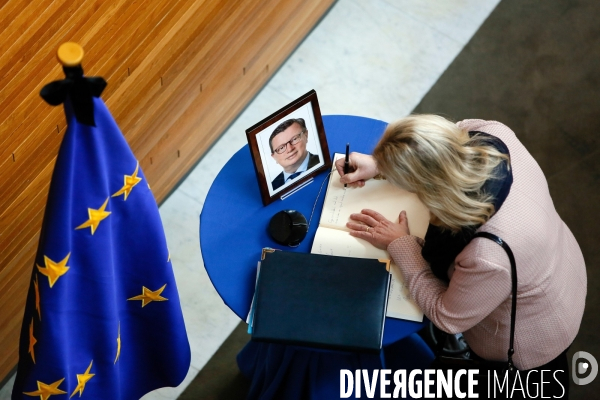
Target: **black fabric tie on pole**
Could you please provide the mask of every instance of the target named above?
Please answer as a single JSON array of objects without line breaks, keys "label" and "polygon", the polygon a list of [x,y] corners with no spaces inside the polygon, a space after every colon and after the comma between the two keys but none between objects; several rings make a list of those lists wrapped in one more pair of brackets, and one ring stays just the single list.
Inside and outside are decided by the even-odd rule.
[{"label": "black fabric tie on pole", "polygon": [[101,77],[84,77],[82,66],[69,67],[63,66],[63,70],[65,74],[65,79],[52,82],[44,86],[40,92],[41,97],[49,104],[53,106],[59,105],[65,102],[68,96],[71,100],[75,116],[78,122],[91,126],[96,126],[94,117],[92,97],[99,97],[107,84],[105,80]]}]

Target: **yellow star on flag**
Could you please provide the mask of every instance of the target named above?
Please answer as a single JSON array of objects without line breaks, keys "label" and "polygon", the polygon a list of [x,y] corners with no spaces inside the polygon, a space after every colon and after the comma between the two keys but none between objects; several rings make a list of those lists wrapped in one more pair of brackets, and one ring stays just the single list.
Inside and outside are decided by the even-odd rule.
[{"label": "yellow star on flag", "polygon": [[52,288],[56,281],[67,272],[69,268],[66,264],[70,256],[70,252],[64,259],[57,263],[46,256],[44,256],[45,268],[38,265],[36,265],[40,273],[48,277],[50,287]]},{"label": "yellow star on flag", "polygon": [[97,209],[88,208],[88,212],[89,218],[87,221],[75,228],[76,230],[81,229],[88,227],[91,227],[91,231],[92,235],[93,235],[101,221],[108,217],[112,213],[105,211],[109,198],[108,197],[100,208],[96,210]]},{"label": "yellow star on flag", "polygon": [[156,291],[152,291],[147,288],[143,285],[143,293],[134,297],[127,299],[130,300],[142,300],[142,307],[153,301],[163,301],[168,300],[160,295],[166,287],[166,284]]},{"label": "yellow star on flag", "polygon": [[117,353],[114,363],[115,365],[120,355],[121,347],[120,327],[120,321],[119,324],[118,330],[117,345]]},{"label": "yellow star on flag", "polygon": [[126,201],[128,196],[132,190],[134,186],[138,184],[141,180],[143,179],[137,176],[139,168],[139,162],[138,162],[135,170],[131,176],[127,175],[124,175],[124,186],[111,197],[117,197],[124,193],[124,200]]},{"label": "yellow star on flag", "polygon": [[79,390],[79,396],[80,398],[85,388],[86,383],[96,374],[90,374],[90,370],[92,366],[93,361],[93,359],[84,374],[77,374],[78,385],[77,386],[73,392],[70,397],[71,399]]},{"label": "yellow star on flag", "polygon": [[39,319],[41,322],[41,313],[40,302],[39,285],[38,280],[38,276],[36,273],[35,278],[34,284],[35,296],[35,301],[36,309],[38,312]]},{"label": "yellow star on flag", "polygon": [[47,384],[37,381],[38,390],[33,392],[23,392],[23,394],[33,397],[38,396],[40,397],[40,400],[46,400],[52,395],[66,394],[66,392],[59,389],[58,390],[58,386],[63,382],[65,378],[63,378],[51,384]]},{"label": "yellow star on flag", "polygon": [[33,317],[29,328],[29,352],[31,355],[34,364],[36,363],[35,361],[34,346],[37,342],[36,338],[33,335],[33,328],[34,330],[33,321]]}]

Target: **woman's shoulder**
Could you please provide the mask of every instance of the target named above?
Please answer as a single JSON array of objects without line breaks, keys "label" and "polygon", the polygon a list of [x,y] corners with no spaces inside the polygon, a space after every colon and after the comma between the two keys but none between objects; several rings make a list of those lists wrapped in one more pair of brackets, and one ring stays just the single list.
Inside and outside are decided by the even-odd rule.
[{"label": "woman's shoulder", "polygon": [[504,135],[508,134],[514,136],[515,136],[514,132],[510,128],[504,124],[500,122],[492,120],[472,119],[466,119],[461,121],[457,122],[457,126],[468,131],[481,131],[489,134],[496,135]]},{"label": "woman's shoulder", "polygon": [[[510,262],[505,250],[496,242],[487,238],[481,237],[473,237],[456,259],[457,262],[463,265],[480,266],[485,265],[490,269],[498,269],[510,271]],[[489,222],[478,229],[477,232],[486,232],[494,234],[501,238],[506,237],[506,234],[495,226],[493,228]]]},{"label": "woman's shoulder", "polygon": [[457,122],[457,126],[468,131],[476,131],[485,133],[500,139],[506,146],[510,152],[512,160],[516,156],[520,157],[525,155],[526,152],[522,144],[512,129],[500,122],[496,121],[489,121],[477,119],[469,119]]}]

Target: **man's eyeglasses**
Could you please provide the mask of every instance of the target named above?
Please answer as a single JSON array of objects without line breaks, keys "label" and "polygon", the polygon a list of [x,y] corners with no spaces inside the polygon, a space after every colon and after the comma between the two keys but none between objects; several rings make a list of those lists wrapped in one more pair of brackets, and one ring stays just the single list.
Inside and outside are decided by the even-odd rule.
[{"label": "man's eyeglasses", "polygon": [[274,153],[281,154],[285,152],[288,144],[295,145],[301,140],[302,136],[305,132],[304,129],[303,131],[293,137],[288,141],[275,149],[274,148]]}]

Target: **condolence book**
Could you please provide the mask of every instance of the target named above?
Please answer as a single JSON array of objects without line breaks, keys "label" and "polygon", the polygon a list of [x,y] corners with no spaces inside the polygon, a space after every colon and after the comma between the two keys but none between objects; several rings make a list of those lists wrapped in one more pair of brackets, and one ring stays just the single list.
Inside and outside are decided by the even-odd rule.
[{"label": "condolence book", "polygon": [[[340,176],[334,165],[330,178],[319,224],[312,246],[311,253],[363,258],[386,259],[390,258],[387,251],[379,249],[364,240],[351,236],[346,225],[352,213],[360,213],[362,209],[368,208],[377,211],[389,220],[398,222],[400,211],[405,210],[407,214],[410,234],[424,238],[428,225],[429,212],[414,193],[410,193],[392,185],[384,179],[368,179],[362,188],[345,187],[340,181]],[[423,321],[423,313],[411,297],[405,284],[400,269],[392,262],[390,268],[392,276],[387,316],[419,322]],[[335,158],[343,157],[343,154],[336,153]]]},{"label": "condolence book", "polygon": [[253,306],[252,340],[344,350],[377,352],[381,349],[390,279],[388,260],[364,259],[279,251],[267,253],[261,263]]}]

